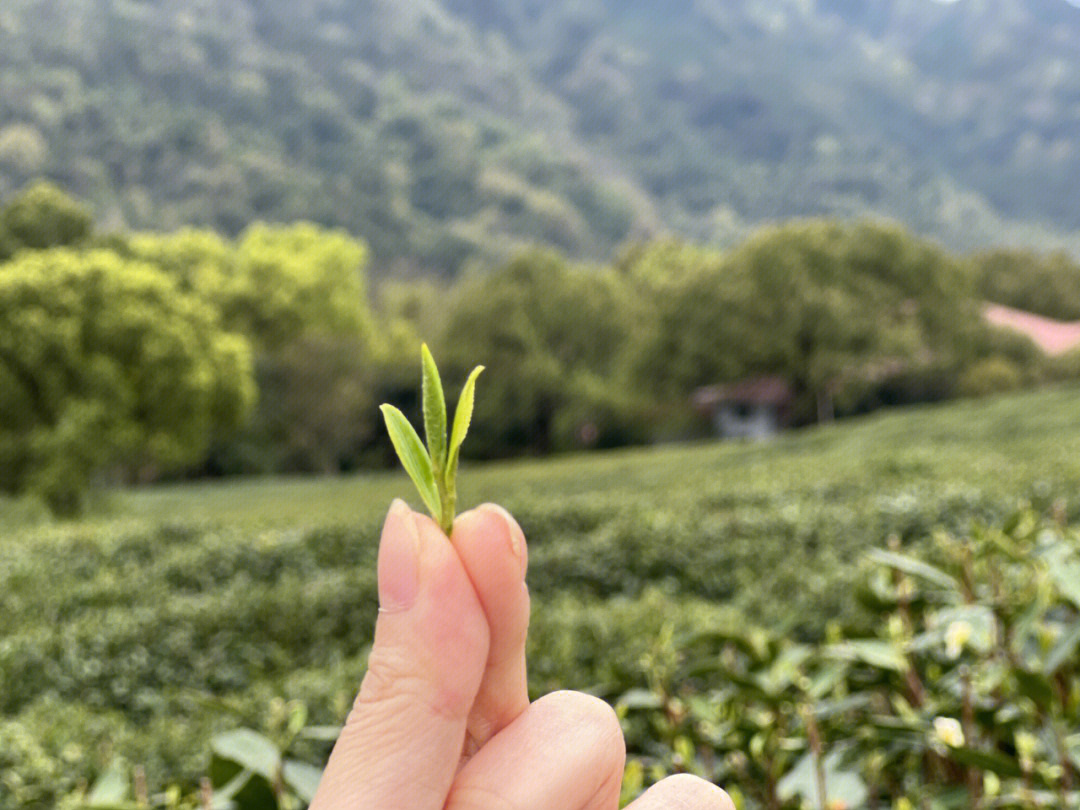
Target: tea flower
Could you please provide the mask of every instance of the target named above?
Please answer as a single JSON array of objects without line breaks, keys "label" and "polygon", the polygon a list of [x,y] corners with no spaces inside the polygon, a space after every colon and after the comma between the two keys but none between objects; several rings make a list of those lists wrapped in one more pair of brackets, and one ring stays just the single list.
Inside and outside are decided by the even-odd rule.
[{"label": "tea flower", "polygon": [[945,634],[946,652],[949,658],[954,660],[959,658],[965,646],[972,636],[972,626],[967,621],[959,620],[951,623],[948,627]]},{"label": "tea flower", "polygon": [[933,720],[934,737],[937,741],[948,747],[957,748],[964,746],[965,742],[965,738],[961,724],[956,718],[938,717]]}]

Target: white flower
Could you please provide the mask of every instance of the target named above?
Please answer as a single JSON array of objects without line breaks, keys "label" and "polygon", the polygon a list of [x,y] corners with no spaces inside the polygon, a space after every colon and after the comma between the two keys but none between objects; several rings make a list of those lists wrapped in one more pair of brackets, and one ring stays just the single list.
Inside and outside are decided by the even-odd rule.
[{"label": "white flower", "polygon": [[955,659],[959,658],[965,646],[972,636],[972,627],[967,621],[959,620],[951,623],[948,627],[945,634],[946,648],[947,655],[951,659]]},{"label": "white flower", "polygon": [[958,748],[964,746],[965,742],[965,738],[961,724],[956,718],[938,717],[933,720],[934,735],[937,740],[946,746],[953,748]]}]

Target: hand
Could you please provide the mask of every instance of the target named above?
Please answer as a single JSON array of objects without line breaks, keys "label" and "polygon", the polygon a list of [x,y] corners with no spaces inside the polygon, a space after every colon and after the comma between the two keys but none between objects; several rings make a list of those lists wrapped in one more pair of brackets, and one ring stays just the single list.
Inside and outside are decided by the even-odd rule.
[{"label": "hand", "polygon": [[[457,517],[450,542],[433,521],[395,500],[384,525],[378,559],[379,613],[367,674],[323,777],[311,810],[617,810],[626,750],[618,720],[607,703],[575,692],[556,692],[529,704],[526,679],[525,642],[529,618],[529,596],[524,581],[527,559],[526,541],[518,525],[501,507],[486,505]],[[733,810],[726,793],[696,777],[678,776],[660,782],[630,806],[634,810]]]}]

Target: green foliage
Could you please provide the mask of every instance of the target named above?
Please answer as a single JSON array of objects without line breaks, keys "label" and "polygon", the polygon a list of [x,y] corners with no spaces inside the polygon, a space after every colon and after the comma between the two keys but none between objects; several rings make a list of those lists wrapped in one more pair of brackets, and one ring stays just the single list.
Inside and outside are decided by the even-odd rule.
[{"label": "green foliage", "polygon": [[1004,357],[994,356],[977,362],[965,370],[958,383],[958,387],[961,393],[968,396],[983,396],[1018,389],[1023,383],[1022,373],[1015,363]]},{"label": "green foliage", "polygon": [[[234,240],[193,228],[170,234],[119,234],[97,241],[127,259],[156,266],[182,290],[218,312],[223,329],[243,335],[254,347],[256,383],[262,397],[248,426],[216,429],[205,452],[184,462],[185,473],[332,472],[388,463],[393,459],[374,417],[374,403],[388,401],[411,417],[421,415],[415,391],[395,359],[425,338],[440,346],[453,369],[463,376],[476,357],[492,369],[469,452],[481,458],[631,444],[655,439],[704,435],[705,423],[689,406],[696,387],[765,374],[779,374],[794,387],[796,424],[869,410],[881,405],[946,398],[1076,377],[1068,358],[1050,361],[1020,336],[988,328],[980,318],[972,271],[962,260],[892,225],[868,221],[848,223],[814,220],[766,228],[727,254],[673,240],[634,245],[610,269],[574,265],[555,252],[526,252],[489,274],[476,273],[456,283],[409,280],[383,281],[370,298],[366,276],[367,245],[345,234],[302,222],[291,226],[253,225]],[[75,205],[49,186],[36,186],[9,209],[38,212],[19,221],[40,222]],[[89,411],[75,419],[71,431],[90,435],[96,415]],[[144,465],[148,478],[162,474]]]},{"label": "green foliage", "polygon": [[695,387],[738,378],[752,366],[754,359],[744,353],[752,344],[747,344],[742,307],[751,293],[745,280],[728,273],[723,253],[673,240],[667,240],[637,246],[627,251],[615,267],[631,292],[630,300],[637,311],[633,333],[629,337],[629,365],[636,384],[662,398],[684,400]]},{"label": "green foliage", "polygon": [[234,241],[207,231],[185,230],[171,235],[135,234],[123,240],[123,249],[138,259],[156,264],[175,279],[179,286],[219,309],[224,326],[247,336],[255,347],[257,384],[262,395],[250,426],[241,432],[219,437],[205,466],[214,472],[333,471],[357,466],[375,437],[376,421],[363,415],[374,407],[376,382],[386,348],[379,337],[370,305],[364,269],[367,258],[367,246],[343,233],[300,223],[288,226],[253,225]]},{"label": "green foliage", "polygon": [[[787,436],[770,445],[670,447],[471,467],[460,474],[459,495],[470,502],[498,501],[514,511],[530,540],[529,581],[534,607],[529,646],[531,695],[561,688],[588,689],[622,706],[632,761],[639,761],[644,785],[673,770],[698,768],[719,731],[707,713],[760,705],[749,690],[738,701],[712,697],[737,685],[711,669],[694,676],[695,662],[715,667],[707,638],[691,643],[698,633],[761,626],[773,647],[830,643],[829,622],[841,621],[855,640],[876,641],[887,629],[859,596],[867,575],[851,564],[894,534],[903,540],[897,553],[943,568],[931,539],[938,528],[960,538],[974,522],[1003,527],[1021,497],[1073,526],[1080,518],[1080,393],[1069,389],[905,411]],[[216,734],[245,727],[270,738],[287,759],[320,765],[330,743],[288,733],[291,700],[309,707],[305,727],[341,724],[363,674],[377,606],[375,565],[380,522],[402,479],[380,473],[358,477],[197,483],[114,493],[116,513],[64,525],[16,523],[1,502],[0,627],[0,809],[48,809],[83,782],[91,786],[116,758],[145,770],[150,796],[162,796],[172,783],[195,802]],[[742,777],[724,776],[725,785],[748,792],[760,788]],[[806,749],[802,738],[784,762],[793,769]],[[828,751],[851,735],[824,736]],[[799,714],[791,713],[792,739],[798,739]],[[883,661],[879,646],[858,649]],[[665,700],[661,710],[632,707]]]},{"label": "green foliage", "polygon": [[730,243],[759,223],[794,216],[890,216],[956,247],[1045,239],[1076,246],[1080,218],[1070,201],[1080,181],[1080,154],[1070,146],[1078,79],[1057,69],[1072,59],[1080,37],[1080,16],[1062,0],[1002,0],[1002,7],[909,0],[783,2],[767,11],[757,0],[735,0],[719,5],[510,0],[497,6],[461,0],[339,3],[243,0],[191,10],[115,0],[73,0],[43,11],[38,0],[6,0],[0,26],[0,79],[8,104],[0,131],[0,196],[43,174],[86,197],[112,223],[167,229],[191,224],[236,233],[253,220],[311,219],[365,234],[380,267],[407,265],[451,275],[476,261],[505,260],[526,244],[538,242],[581,258],[603,260],[625,239],[670,230],[689,238]]},{"label": "green foliage", "polygon": [[973,260],[979,284],[979,293],[987,300],[1061,320],[1080,320],[1080,265],[1065,252],[1041,254],[1031,250],[996,250],[977,254]]},{"label": "green foliage", "polygon": [[119,467],[135,473],[146,467],[176,467],[199,459],[217,431],[232,430],[243,422],[254,398],[249,344],[244,338],[221,328],[216,311],[208,304],[179,290],[173,280],[151,265],[127,260],[107,250],[79,253],[65,248],[23,253],[2,267],[0,284],[0,489],[7,492],[33,491],[43,496],[57,514],[77,513],[85,490],[94,478]]},{"label": "green foliage", "polygon": [[434,518],[448,535],[452,529],[456,509],[458,456],[472,418],[476,379],[485,368],[479,365],[470,373],[464,385],[454,417],[452,432],[447,445],[447,410],[439,372],[427,345],[423,344],[421,349],[422,371],[422,409],[427,440],[427,449],[401,411],[388,403],[381,406],[392,443],[402,463]]},{"label": "green foliage", "polygon": [[754,365],[784,374],[797,388],[813,397],[819,416],[832,412],[831,395],[843,385],[844,377],[872,374],[876,365],[894,358],[907,362],[927,352],[947,362],[954,359],[956,345],[978,319],[960,264],[950,255],[891,226],[869,223],[850,225],[808,221],[763,230],[732,252],[728,273],[744,279],[750,290],[742,305],[749,340],[755,332],[759,354]]},{"label": "green foliage", "polygon": [[[610,272],[572,267],[556,254],[536,252],[523,254],[495,272],[459,286],[441,342],[453,368],[465,370],[476,357],[483,360],[488,370],[484,397],[477,404],[477,423],[470,451],[479,456],[500,456],[522,451],[541,453],[583,446],[627,443],[634,435],[627,418],[635,406],[632,393],[619,378],[624,346],[634,323],[628,293]],[[582,438],[591,431],[595,434],[588,441]]]},{"label": "green foliage", "polygon": [[[288,1],[202,9],[201,13],[131,6],[122,0],[89,3],[77,0],[57,19],[20,0],[7,5],[0,26],[0,81],[18,103],[0,129],[0,196],[42,173],[92,199],[97,210],[127,227],[173,229],[190,224],[236,234],[253,220],[288,221],[303,218],[365,234],[383,268],[399,263],[449,276],[478,258],[503,259],[538,234],[558,248],[600,256],[623,240],[644,206],[628,203],[617,179],[599,179],[580,150],[553,151],[537,136],[538,126],[568,134],[566,109],[497,44],[478,31],[417,4],[399,10],[371,2],[335,7],[300,7]],[[148,61],[117,56],[126,52],[186,54],[166,70]],[[84,31],[78,44],[41,54],[67,24]]]},{"label": "green foliage", "polygon": [[8,258],[20,248],[35,249],[74,245],[86,241],[92,229],[91,212],[51,183],[37,182],[6,201],[0,212],[0,260]]},{"label": "green foliage", "polygon": [[711,629],[675,641],[681,660],[655,692],[685,707],[671,722],[672,754],[685,756],[680,766],[735,785],[757,807],[827,807],[834,800],[854,808],[870,800],[894,806],[974,807],[984,802],[1001,807],[1072,806],[1080,797],[1076,793],[1075,713],[1080,694],[1080,606],[1071,575],[1080,571],[1080,537],[1023,509],[996,526],[978,525],[968,534],[936,533],[920,555],[873,553],[861,587],[867,615],[844,632],[833,626],[823,644],[798,644],[774,632]]},{"label": "green foliage", "polygon": [[685,403],[696,386],[767,374],[779,374],[791,383],[797,396],[795,419],[806,422],[832,415],[837,398],[843,407],[861,387],[875,388],[895,375],[932,367],[956,370],[982,354],[990,332],[981,322],[969,272],[955,256],[891,224],[867,221],[848,223],[814,220],[763,228],[726,255],[670,241],[641,246],[627,253],[617,267],[640,303],[628,361],[638,385],[658,397]]},{"label": "green foliage", "polygon": [[370,340],[373,332],[363,269],[368,258],[365,245],[340,231],[329,231],[306,222],[286,226],[252,225],[233,242],[210,232],[187,230],[170,235],[136,234],[126,241],[133,257],[158,265],[175,277],[181,286],[216,304],[227,327],[248,336],[262,353],[273,353],[306,334],[350,335]]}]

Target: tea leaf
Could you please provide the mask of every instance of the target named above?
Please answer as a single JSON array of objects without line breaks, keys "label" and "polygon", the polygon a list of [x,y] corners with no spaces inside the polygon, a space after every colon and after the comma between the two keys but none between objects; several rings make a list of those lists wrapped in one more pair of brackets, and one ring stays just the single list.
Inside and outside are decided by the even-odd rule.
[{"label": "tea leaf", "polygon": [[885,669],[903,673],[909,666],[906,657],[890,643],[882,641],[857,639],[827,646],[823,648],[825,654],[838,660],[851,661],[857,661],[879,669]]},{"label": "tea leaf", "polygon": [[1080,609],[1080,563],[1074,562],[1055,564],[1050,569],[1051,577],[1063,597]]},{"label": "tea leaf", "polygon": [[305,763],[292,760],[285,760],[282,769],[282,780],[289,785],[304,802],[308,803],[312,802],[321,779],[322,773],[321,769]]},{"label": "tea leaf", "polygon": [[448,536],[452,530],[457,501],[456,476],[460,448],[468,429],[472,414],[476,379],[484,367],[477,367],[468,377],[459,400],[450,443],[447,442],[447,415],[444,391],[436,364],[425,343],[421,348],[423,413],[427,438],[426,450],[415,430],[399,410],[389,405],[382,406],[388,429],[398,454],[421,494],[433,517]]},{"label": "tea leaf", "polygon": [[235,763],[243,768],[262,776],[272,783],[277,778],[281,763],[280,751],[274,743],[263,735],[250,729],[242,728],[220,733],[211,740],[211,749],[216,756]]},{"label": "tea leaf", "polygon": [[1048,676],[1053,676],[1063,664],[1072,659],[1077,649],[1080,645],[1080,621],[1073,627],[1064,633],[1059,639],[1048,655],[1044,663],[1043,672]]},{"label": "tea leaf", "polygon": [[422,364],[422,399],[426,438],[433,470],[437,477],[446,465],[447,415],[444,392],[438,370],[427,344],[421,346]]},{"label": "tea leaf", "polygon": [[462,390],[455,413],[445,474],[445,478],[448,487],[453,487],[457,470],[460,448],[465,438],[470,425],[473,411],[476,381],[481,372],[484,371],[484,366],[477,366],[470,374]]},{"label": "tea leaf", "polygon": [[950,750],[949,756],[960,764],[974,767],[984,771],[988,771],[1007,778],[1019,778],[1023,776],[1023,770],[1019,762],[1013,758],[997,751],[981,750],[968,747],[958,747]]},{"label": "tea leaf", "polygon": [[416,486],[423,501],[437,521],[441,523],[442,515],[441,502],[430,459],[417,433],[401,411],[389,404],[383,404],[381,408],[391,440],[406,471]]},{"label": "tea leaf", "polygon": [[867,555],[869,559],[886,566],[925,580],[941,587],[952,590],[958,590],[959,586],[954,578],[937,568],[924,562],[902,555],[880,549],[873,549]]}]

